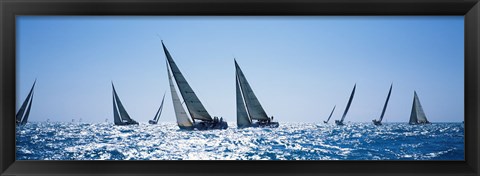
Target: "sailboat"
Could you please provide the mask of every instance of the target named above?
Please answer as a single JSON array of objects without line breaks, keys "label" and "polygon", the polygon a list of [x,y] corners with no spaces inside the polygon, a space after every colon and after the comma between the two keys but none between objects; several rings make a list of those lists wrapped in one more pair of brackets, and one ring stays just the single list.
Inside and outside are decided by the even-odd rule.
[{"label": "sailboat", "polygon": [[[227,129],[229,124],[221,118],[216,117],[212,118],[203,105],[180,71],[166,47],[162,41],[163,49],[167,59],[167,69],[170,87],[177,123],[180,129],[188,130],[192,130],[196,129],[199,130],[222,129]],[[183,99],[183,103],[181,101],[176,92],[174,83],[173,83],[172,79],[173,77]],[[189,118],[185,110],[181,104],[185,103],[190,116]]]},{"label": "sailboat", "polygon": [[335,120],[335,123],[338,125],[344,125],[344,122],[343,124],[346,115],[349,109],[353,99],[355,93],[356,85],[357,84],[355,84],[351,94],[345,110],[341,119],[342,120]]},{"label": "sailboat", "polygon": [[[237,128],[254,127],[270,127],[275,128],[279,126],[279,122],[273,122],[273,116],[269,118],[254,93],[252,89],[247,81],[245,76],[235,60],[234,59],[236,71],[236,90],[237,112]],[[253,120],[258,120],[254,124]]]},{"label": "sailboat", "polygon": [[16,124],[17,126],[21,125],[25,125],[27,123],[33,101],[34,87],[36,83],[36,79],[30,91],[16,115]]},{"label": "sailboat", "polygon": [[384,116],[388,102],[391,94],[393,83],[392,83],[389,90],[384,106],[379,120],[374,119],[373,121],[372,119],[373,124],[379,126],[377,125],[382,125],[382,123],[381,122]]},{"label": "sailboat", "polygon": [[418,124],[428,124],[430,123],[427,119],[424,112],[418,97],[415,90],[414,92],[414,97],[412,107],[411,115],[410,117],[409,124],[413,125]]},{"label": "sailboat", "polygon": [[163,106],[165,95],[165,93],[164,93],[161,104],[153,120],[149,120],[149,124],[157,124],[162,112]]},{"label": "sailboat", "polygon": [[336,105],[335,105],[332,110],[327,120],[328,121],[324,121],[325,124],[328,123],[328,122],[332,116],[333,113],[335,109]]},{"label": "sailboat", "polygon": [[113,95],[113,105],[114,123],[116,125],[134,125],[139,123],[137,122],[131,118],[130,117],[129,115],[122,104],[116,92],[113,82],[112,81]]}]

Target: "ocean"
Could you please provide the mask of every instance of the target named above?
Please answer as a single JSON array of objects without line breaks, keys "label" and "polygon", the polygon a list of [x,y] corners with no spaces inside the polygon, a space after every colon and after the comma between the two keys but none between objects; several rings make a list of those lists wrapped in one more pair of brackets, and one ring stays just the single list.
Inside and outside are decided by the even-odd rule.
[{"label": "ocean", "polygon": [[409,125],[405,123],[386,123],[382,126],[376,126],[371,123],[348,123],[344,126],[338,126],[334,124],[294,123],[281,123],[279,128],[251,128],[237,129],[234,123],[229,124],[229,128],[225,130],[195,131],[180,131],[175,123],[161,123],[154,125],[143,123],[130,126],[115,126],[111,123],[90,123],[30,122],[24,126],[16,128],[16,160],[464,160],[464,125],[460,123],[436,123],[425,125]]}]

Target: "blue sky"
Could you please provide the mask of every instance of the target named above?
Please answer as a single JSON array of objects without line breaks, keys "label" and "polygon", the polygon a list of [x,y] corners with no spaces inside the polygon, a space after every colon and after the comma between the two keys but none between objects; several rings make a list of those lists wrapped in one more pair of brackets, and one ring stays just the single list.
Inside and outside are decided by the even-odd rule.
[{"label": "blue sky", "polygon": [[175,118],[169,89],[165,58],[161,45],[160,38],[164,41],[177,64],[211,116],[220,116],[232,123],[236,121],[234,57],[236,59],[268,115],[281,122],[321,122],[327,118],[333,106],[338,105],[331,120],[340,119],[354,84],[357,84],[356,94],[345,121],[368,122],[380,116],[389,86],[393,82],[393,90],[384,120],[391,122],[408,122],[413,99],[413,91],[416,90],[428,119],[433,122],[461,122],[464,117],[464,27],[463,16],[424,16],[386,17],[372,16],[350,17],[346,16],[276,17],[194,17],[188,16],[110,17],[17,16],[17,110],[25,98],[33,82],[37,78],[34,101],[29,120],[34,121],[69,121],[81,118],[87,122],[102,122],[106,119],[113,123],[111,80],[115,84],[118,95],[131,117],[140,122],[145,122],[153,118],[160,104],[163,93],[167,91],[161,121],[174,122]]}]

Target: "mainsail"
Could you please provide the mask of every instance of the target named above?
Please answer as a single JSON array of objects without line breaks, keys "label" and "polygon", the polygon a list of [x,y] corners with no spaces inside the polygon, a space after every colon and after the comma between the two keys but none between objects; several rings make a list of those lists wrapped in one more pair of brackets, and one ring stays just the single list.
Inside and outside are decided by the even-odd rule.
[{"label": "mainsail", "polygon": [[158,122],[159,119],[161,115],[163,108],[164,101],[165,95],[165,93],[164,93],[161,104],[153,120],[156,122]]},{"label": "mainsail", "polygon": [[113,82],[112,83],[113,93],[113,97],[114,115],[114,122],[116,125],[133,124],[137,124],[137,122],[130,118],[129,114],[127,113],[118,96],[115,89]]},{"label": "mainsail", "polygon": [[27,123],[31,108],[33,100],[33,93],[27,109],[25,113],[25,115],[21,123],[21,125],[25,125]]},{"label": "mainsail", "polygon": [[387,96],[382,112],[380,117],[379,122],[381,122],[383,118],[388,104],[392,89],[393,84],[391,84],[388,95]]},{"label": "mainsail", "polygon": [[193,119],[205,120],[206,121],[211,121],[213,120],[209,114],[206,110],[201,102],[182,74],[162,41],[162,45],[169,65],[174,78],[177,84],[179,90],[185,103],[190,115]]},{"label": "mainsail", "polygon": [[175,113],[177,121],[177,124],[182,127],[189,127],[193,126],[193,125],[186,113],[178,96],[178,94],[177,94],[173,83],[171,73],[170,75],[170,70],[167,63],[167,69],[171,94],[172,99]]},{"label": "mainsail", "polygon": [[236,73],[237,75],[238,81],[240,85],[241,91],[243,93],[243,97],[245,102],[248,113],[249,114],[251,119],[260,120],[267,120],[269,119],[267,115],[253,91],[245,77],[245,76],[235,60]]},{"label": "mainsail", "polygon": [[33,100],[34,88],[36,83],[36,79],[30,91],[16,115],[16,124],[19,125],[24,125],[27,123],[29,115]]},{"label": "mainsail", "polygon": [[119,112],[118,112],[116,100],[115,95],[116,94],[115,91],[112,91],[113,97],[112,95],[113,99],[112,97],[113,101],[113,106],[114,120],[114,124],[116,124],[117,125],[122,123],[122,120],[120,118]]},{"label": "mainsail", "polygon": [[414,93],[414,97],[413,101],[411,114],[409,122],[411,124],[417,124],[426,123],[430,123],[427,119],[424,112],[419,100],[418,96],[417,95],[415,90]]},{"label": "mainsail", "polygon": [[238,73],[236,76],[236,92],[237,110],[237,126],[242,127],[246,127],[250,126],[252,122],[250,118],[248,116],[246,108],[244,103],[244,99],[241,91],[240,84],[238,77]]},{"label": "mainsail", "polygon": [[328,122],[332,116],[333,113],[336,107],[336,105],[335,105],[332,110],[326,122],[325,120],[325,124],[326,123],[328,123]]},{"label": "mainsail", "polygon": [[353,99],[355,93],[356,85],[357,84],[355,84],[350,97],[345,110],[341,119],[340,122],[343,123],[345,117],[348,111]]}]

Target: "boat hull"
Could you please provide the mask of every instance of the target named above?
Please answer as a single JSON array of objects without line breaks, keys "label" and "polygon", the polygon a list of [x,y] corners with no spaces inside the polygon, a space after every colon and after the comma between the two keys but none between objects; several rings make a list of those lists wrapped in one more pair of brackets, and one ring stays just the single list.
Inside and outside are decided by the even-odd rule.
[{"label": "boat hull", "polygon": [[338,125],[344,125],[344,123],[342,121],[336,120],[335,119],[335,123]]},{"label": "boat hull", "polygon": [[247,126],[237,126],[237,128],[245,128],[252,127],[269,128],[278,128],[279,126],[279,122],[266,122],[268,123],[260,122],[257,122],[253,123]]},{"label": "boat hull", "polygon": [[428,121],[426,122],[412,123],[408,123],[411,125],[423,125],[430,124],[432,123]]},{"label": "boat hull", "polygon": [[138,125],[139,123],[135,121],[131,122],[127,122],[115,123],[115,125],[120,126],[134,125]]},{"label": "boat hull", "polygon": [[373,120],[372,119],[373,124],[378,126],[383,124],[380,122],[382,121]]},{"label": "boat hull", "polygon": [[194,127],[192,126],[179,126],[180,130],[186,130],[191,131],[189,130],[194,130]]},{"label": "boat hull", "polygon": [[228,128],[228,123],[224,121],[219,122],[207,121],[202,121],[200,122],[195,122],[193,125],[193,126],[188,127],[184,126],[180,126],[178,127],[182,130],[214,130],[216,129],[223,130]]},{"label": "boat hull", "polygon": [[254,124],[253,122],[252,127],[256,127],[271,128],[278,128],[279,126],[279,122],[269,122],[265,123],[257,122],[255,123]]}]

